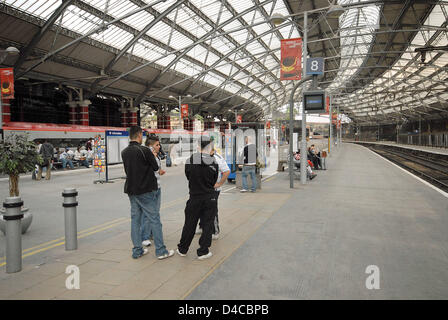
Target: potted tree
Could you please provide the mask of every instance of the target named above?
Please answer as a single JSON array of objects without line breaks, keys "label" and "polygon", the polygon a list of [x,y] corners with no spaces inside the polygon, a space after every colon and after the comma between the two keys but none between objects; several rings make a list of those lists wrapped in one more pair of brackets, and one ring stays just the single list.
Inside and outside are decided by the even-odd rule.
[{"label": "potted tree", "polygon": [[[28,173],[35,169],[35,164],[43,164],[43,159],[37,152],[35,143],[28,140],[28,134],[12,134],[3,141],[0,141],[0,173],[5,174],[9,176],[9,196],[14,197],[19,196],[19,175],[21,174]],[[24,217],[22,220],[22,233],[25,233],[32,221],[32,215],[27,208],[22,208],[22,213],[24,213]],[[4,234],[5,232],[5,222],[3,218],[4,208],[2,210],[0,217],[0,228]]]}]

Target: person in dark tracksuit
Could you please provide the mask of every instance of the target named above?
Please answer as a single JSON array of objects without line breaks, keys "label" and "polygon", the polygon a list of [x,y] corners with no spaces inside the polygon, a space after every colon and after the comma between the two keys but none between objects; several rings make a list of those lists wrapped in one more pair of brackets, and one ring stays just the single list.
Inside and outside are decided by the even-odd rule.
[{"label": "person in dark tracksuit", "polygon": [[189,191],[190,197],[186,204],[185,213],[185,221],[180,241],[178,245],[177,253],[182,256],[185,256],[194,237],[197,224],[199,219],[201,219],[203,231],[199,240],[200,247],[197,250],[198,259],[203,260],[211,257],[212,253],[209,250],[212,240],[212,234],[214,229],[213,224],[216,211],[216,200],[215,186],[218,176],[219,167],[214,158],[210,154],[213,147],[210,138],[206,137],[202,137],[200,141],[200,146],[201,152],[195,153],[186,161],[185,168],[185,174],[189,182]]}]

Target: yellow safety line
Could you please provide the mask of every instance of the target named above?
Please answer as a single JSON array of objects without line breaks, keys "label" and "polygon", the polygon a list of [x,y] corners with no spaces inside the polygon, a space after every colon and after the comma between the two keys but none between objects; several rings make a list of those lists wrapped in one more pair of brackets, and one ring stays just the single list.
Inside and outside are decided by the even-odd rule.
[{"label": "yellow safety line", "polygon": [[[100,225],[89,228],[82,231],[78,232],[78,240],[85,237],[114,227],[124,223],[130,221],[130,218],[126,218],[122,217],[122,218],[117,219],[104,223]],[[66,237],[62,237],[57,239],[49,241],[28,249],[22,251],[23,254],[22,257],[23,258],[57,247],[65,244],[65,241],[59,242],[43,248],[33,251],[32,250],[49,244],[63,240]],[[165,209],[173,205],[177,202],[188,199],[186,197],[182,198],[171,201],[164,205],[161,209]],[[0,267],[4,266],[7,262],[2,262],[4,263],[0,263]],[[1,261],[6,259],[6,257],[2,257],[0,260]],[[26,253],[31,250],[33,252]]]},{"label": "yellow safety line", "polygon": [[[78,236],[82,235],[82,234],[101,227],[107,225],[108,225],[127,218],[123,217],[121,218],[104,223],[78,232]],[[61,237],[47,242],[42,243],[36,246],[23,250],[22,253],[25,253],[32,250],[43,246],[48,245],[55,242],[65,239],[65,237]],[[0,260],[1,261],[7,258],[5,257],[1,257]]]},{"label": "yellow safety line", "polygon": [[[85,237],[114,227],[129,221],[132,219],[122,217],[102,224],[97,226],[92,227],[79,232],[78,233],[78,238],[80,239]],[[65,239],[65,236],[57,239],[49,241],[33,247],[23,250],[21,253],[27,253],[22,255],[22,259],[29,256],[60,246],[65,244],[65,241],[54,243]],[[160,208],[165,209],[172,206],[178,202],[187,200],[189,197],[183,197],[169,202]],[[55,243],[51,245],[34,251],[31,250],[47,245],[47,244]],[[0,263],[0,267],[6,265],[6,262]],[[6,257],[1,257],[0,260],[1,261],[6,259]],[[273,178],[273,177],[266,179],[266,181]],[[32,251],[27,254],[28,251]],[[215,269],[213,269],[209,272],[211,272]],[[209,273],[205,276],[207,277]],[[203,281],[204,277],[201,281]]]},{"label": "yellow safety line", "polygon": [[[83,234],[78,237],[80,239],[93,234],[109,229],[124,223],[128,222],[131,218],[127,218],[126,220],[115,223],[96,230],[86,233]],[[63,242],[56,243],[46,247],[30,252],[26,254],[22,255],[22,259],[29,256],[57,247],[65,244],[65,241],[61,241]],[[4,262],[0,264],[0,268],[1,267],[7,264]]]}]

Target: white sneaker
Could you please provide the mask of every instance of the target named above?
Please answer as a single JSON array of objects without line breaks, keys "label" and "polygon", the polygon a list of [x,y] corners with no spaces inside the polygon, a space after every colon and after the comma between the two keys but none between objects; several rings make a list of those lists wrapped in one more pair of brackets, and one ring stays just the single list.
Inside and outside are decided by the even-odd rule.
[{"label": "white sneaker", "polygon": [[219,239],[219,234],[212,234],[212,240],[216,240]]},{"label": "white sneaker", "polygon": [[212,257],[212,253],[210,250],[209,253],[204,255],[198,256],[199,261],[200,260],[204,260],[209,258]]},{"label": "white sneaker", "polygon": [[246,189],[241,189],[240,191],[241,193],[248,192],[248,190]]},{"label": "white sneaker", "polygon": [[137,256],[133,256],[132,255],[133,259],[137,259],[143,256],[144,255],[146,255],[149,251],[148,249],[144,248],[143,247],[143,251],[141,255]]},{"label": "white sneaker", "polygon": [[142,245],[147,247],[150,246],[151,246],[151,241],[149,240],[144,240],[142,243]]},{"label": "white sneaker", "polygon": [[174,255],[174,250],[169,250],[168,253],[164,254],[164,255],[156,257],[160,260],[165,259]]},{"label": "white sneaker", "polygon": [[176,248],[176,252],[181,256],[184,257],[187,255],[182,253],[181,253],[178,248],[177,250]]}]

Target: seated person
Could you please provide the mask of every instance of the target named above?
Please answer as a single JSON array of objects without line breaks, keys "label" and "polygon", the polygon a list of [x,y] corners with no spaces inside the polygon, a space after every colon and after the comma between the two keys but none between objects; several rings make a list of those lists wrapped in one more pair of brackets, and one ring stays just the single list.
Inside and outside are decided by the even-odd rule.
[{"label": "seated person", "polygon": [[320,170],[321,168],[322,170],[321,155],[319,148],[313,144],[312,147],[312,151],[315,156],[316,156],[318,165]]},{"label": "seated person", "polygon": [[314,145],[311,145],[308,149],[308,155],[309,159],[313,162],[314,168],[317,170],[319,170],[319,161],[318,157],[315,153],[315,149]]},{"label": "seated person", "polygon": [[[318,175],[312,171],[313,166],[314,167],[312,162],[309,160],[307,160],[308,164],[307,165],[307,175],[310,179],[311,180]],[[300,167],[300,149],[298,152],[294,154],[294,164],[297,169],[301,168]]]},{"label": "seated person", "polygon": [[87,162],[91,165],[93,162],[94,157],[94,153],[92,149],[88,149],[87,152]]},{"label": "seated person", "polygon": [[[86,152],[81,152],[81,148],[82,147],[78,146],[76,151],[75,152],[74,159],[80,163],[80,165],[82,165],[86,167],[86,168],[90,168],[89,164],[87,161],[86,156]],[[82,151],[85,151],[85,147],[84,150]]]},{"label": "seated person", "polygon": [[64,149],[66,150],[63,149],[59,156],[59,160],[60,160],[62,164],[62,167],[65,171],[67,164],[68,164],[71,169],[74,169],[74,165],[73,164],[72,159],[68,153],[67,153],[69,150],[69,148]]}]

